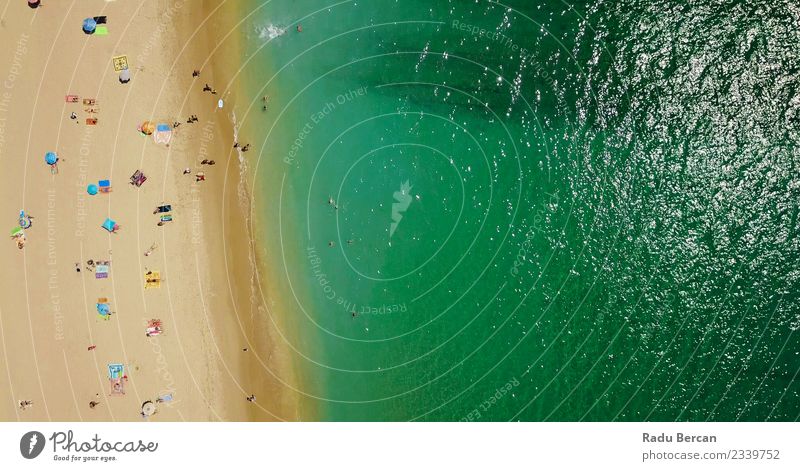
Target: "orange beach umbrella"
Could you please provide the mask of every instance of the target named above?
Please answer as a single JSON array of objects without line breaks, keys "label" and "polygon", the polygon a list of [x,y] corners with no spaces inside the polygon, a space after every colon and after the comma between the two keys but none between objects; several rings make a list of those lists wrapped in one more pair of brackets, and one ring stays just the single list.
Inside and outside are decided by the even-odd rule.
[{"label": "orange beach umbrella", "polygon": [[155,125],[153,122],[149,121],[144,121],[140,126],[140,131],[146,135],[152,135],[155,130]]}]

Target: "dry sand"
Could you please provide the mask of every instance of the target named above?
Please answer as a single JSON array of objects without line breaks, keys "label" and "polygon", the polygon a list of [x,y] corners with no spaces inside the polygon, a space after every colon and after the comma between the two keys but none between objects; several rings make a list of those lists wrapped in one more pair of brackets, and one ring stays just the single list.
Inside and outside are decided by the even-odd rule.
[{"label": "dry sand", "polygon": [[[203,9],[201,1],[47,1],[35,11],[19,0],[0,6],[2,49],[0,56],[0,212],[7,235],[15,225],[20,208],[35,216],[22,251],[7,237],[0,247],[4,268],[0,280],[0,420],[140,420],[140,404],[169,393],[174,397],[149,420],[296,420],[300,414],[296,400],[282,382],[293,383],[288,356],[259,321],[257,307],[251,302],[252,276],[248,254],[249,239],[240,206],[238,161],[231,147],[232,135],[226,109],[216,110],[217,97],[201,91],[204,84],[226,83],[226,77],[214,76],[213,57],[207,57],[223,10]],[[146,119],[180,123],[167,147],[137,133],[137,125]],[[128,377],[125,396],[110,396],[107,363],[123,363]],[[108,15],[108,36],[84,35],[80,28],[84,17]],[[118,83],[111,57],[126,54],[134,78],[126,85]],[[84,268],[88,259],[112,261],[109,279],[98,279]],[[174,221],[158,228],[154,207],[165,202],[172,204]],[[86,184],[109,178],[114,189],[110,194],[86,195]],[[97,100],[95,116],[87,113],[82,103],[65,103],[67,93]],[[97,317],[95,305],[98,297],[108,297],[114,313],[108,321]],[[146,270],[159,270],[164,280],[159,289],[143,289]],[[145,337],[146,320],[159,317],[164,323],[164,335]],[[48,150],[60,155],[59,173],[53,176],[43,159]],[[141,188],[132,187],[127,180],[139,168],[149,177]],[[109,234],[99,226],[109,216],[122,227],[117,234]],[[194,176],[181,174],[184,167],[205,171],[207,181],[196,183]],[[33,406],[23,411],[17,406],[20,400],[32,400]],[[215,166],[199,166],[203,157],[217,161]],[[85,125],[87,115],[99,118],[96,126]],[[191,71],[203,64],[200,78],[192,78]],[[159,245],[151,256],[143,256],[152,243]],[[191,113],[200,117],[198,123],[185,123]],[[256,403],[244,400],[255,393]]]}]

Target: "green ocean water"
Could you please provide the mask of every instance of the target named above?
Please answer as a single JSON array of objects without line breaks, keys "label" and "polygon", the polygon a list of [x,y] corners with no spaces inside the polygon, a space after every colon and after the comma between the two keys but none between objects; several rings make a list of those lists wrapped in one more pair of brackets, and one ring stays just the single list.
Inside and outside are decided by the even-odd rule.
[{"label": "green ocean water", "polygon": [[293,356],[299,382],[287,386],[309,406],[308,420],[625,420],[796,420],[800,416],[798,274],[798,180],[800,8],[791,2],[654,2],[632,1],[564,3],[560,1],[374,0],[370,1],[274,0],[245,2],[240,8],[245,97],[236,98],[241,130],[253,148],[245,157],[256,183],[254,208],[261,245],[261,280],[280,298],[263,300],[288,325],[283,340]]}]

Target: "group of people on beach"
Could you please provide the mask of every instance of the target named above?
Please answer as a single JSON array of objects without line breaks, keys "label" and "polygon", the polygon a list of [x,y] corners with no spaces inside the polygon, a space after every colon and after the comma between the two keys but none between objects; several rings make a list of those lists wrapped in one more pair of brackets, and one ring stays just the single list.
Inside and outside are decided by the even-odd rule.
[{"label": "group of people on beach", "polygon": [[[195,115],[193,114],[187,119],[186,123],[191,124],[199,121],[199,118]],[[175,128],[179,127],[182,123],[178,121],[174,121],[173,124],[173,128]]]}]

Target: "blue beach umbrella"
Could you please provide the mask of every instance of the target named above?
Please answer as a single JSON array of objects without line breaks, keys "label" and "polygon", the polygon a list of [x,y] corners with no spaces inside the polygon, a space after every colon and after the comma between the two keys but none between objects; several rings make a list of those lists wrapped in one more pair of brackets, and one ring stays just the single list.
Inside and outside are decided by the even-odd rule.
[{"label": "blue beach umbrella", "polygon": [[87,193],[90,195],[96,195],[98,192],[98,186],[94,184],[89,184],[87,187]]},{"label": "blue beach umbrella", "polygon": [[94,33],[97,25],[96,21],[92,18],[86,18],[83,22],[83,30],[86,34],[90,34]]},{"label": "blue beach umbrella", "polygon": [[114,232],[118,227],[115,221],[109,218],[106,218],[106,219],[102,225],[102,228],[106,229],[109,232]]},{"label": "blue beach umbrella", "polygon": [[56,164],[57,160],[58,160],[57,155],[53,152],[47,152],[45,155],[45,160],[47,164],[52,165]]}]

